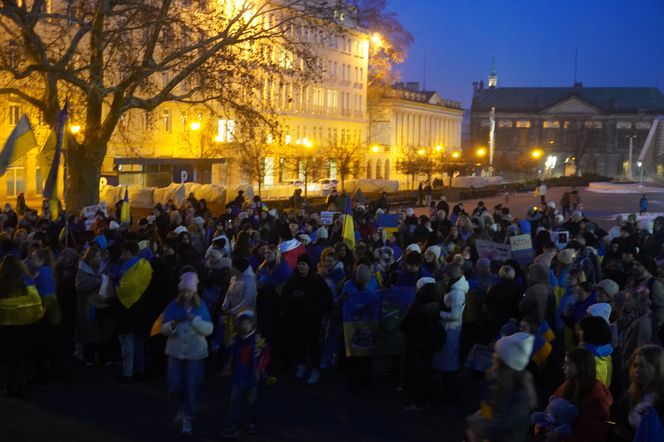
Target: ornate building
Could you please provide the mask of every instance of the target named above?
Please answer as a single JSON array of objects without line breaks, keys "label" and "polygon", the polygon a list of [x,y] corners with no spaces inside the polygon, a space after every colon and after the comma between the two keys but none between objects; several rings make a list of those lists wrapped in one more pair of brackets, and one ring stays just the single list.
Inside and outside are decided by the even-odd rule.
[{"label": "ornate building", "polygon": [[495,108],[495,150],[494,163],[499,171],[512,169],[527,160],[532,149],[539,148],[543,153],[538,168],[552,175],[576,173],[594,173],[614,177],[628,174],[630,142],[632,146],[632,159],[635,169],[638,156],[651,128],[654,118],[664,112],[664,95],[656,88],[602,87],[584,87],[580,82],[572,87],[497,87],[497,78],[493,69],[490,81],[491,87],[485,88],[483,82],[473,83],[473,97],[471,109],[471,146],[489,146],[491,110]]},{"label": "ornate building", "polygon": [[369,100],[369,141],[370,151],[366,161],[366,179],[397,179],[404,185],[410,180],[401,172],[398,163],[406,157],[419,154],[424,155],[457,151],[461,148],[461,129],[463,114],[460,102],[442,98],[436,91],[421,91],[419,83],[397,83],[394,87],[387,91],[380,97]]}]

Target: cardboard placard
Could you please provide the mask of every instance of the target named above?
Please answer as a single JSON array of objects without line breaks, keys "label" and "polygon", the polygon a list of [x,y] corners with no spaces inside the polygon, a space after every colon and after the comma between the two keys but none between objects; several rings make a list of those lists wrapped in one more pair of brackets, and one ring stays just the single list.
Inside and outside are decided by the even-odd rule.
[{"label": "cardboard placard", "polygon": [[534,251],[532,245],[532,240],[530,234],[523,234],[510,237],[510,244],[512,253],[512,257],[521,265],[528,264],[532,262],[534,258]]},{"label": "cardboard placard", "polygon": [[329,211],[322,211],[320,215],[321,224],[324,225],[332,225],[333,223],[334,215],[339,213],[341,212]]},{"label": "cardboard placard", "polygon": [[476,239],[475,244],[476,250],[480,258],[487,258],[493,261],[506,261],[512,257],[510,244],[506,244],[498,243],[486,240]]}]

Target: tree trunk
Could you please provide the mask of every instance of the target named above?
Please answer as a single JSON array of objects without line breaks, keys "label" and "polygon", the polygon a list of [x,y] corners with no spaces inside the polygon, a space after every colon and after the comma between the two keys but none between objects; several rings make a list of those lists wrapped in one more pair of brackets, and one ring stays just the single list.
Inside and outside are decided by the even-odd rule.
[{"label": "tree trunk", "polygon": [[68,161],[67,200],[67,210],[73,213],[80,211],[85,206],[97,204],[99,201],[99,184],[101,168],[103,160],[106,150],[106,146],[91,146],[89,142],[79,145],[71,145],[69,153],[66,160]]}]

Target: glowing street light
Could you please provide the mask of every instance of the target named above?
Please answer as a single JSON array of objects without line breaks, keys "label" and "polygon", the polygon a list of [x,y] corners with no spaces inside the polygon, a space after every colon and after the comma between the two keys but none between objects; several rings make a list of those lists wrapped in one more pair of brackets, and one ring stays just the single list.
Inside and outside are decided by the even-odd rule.
[{"label": "glowing street light", "polygon": [[374,153],[378,153],[380,150],[379,146],[375,145],[371,147],[371,151]]},{"label": "glowing street light", "polygon": [[200,130],[201,126],[201,123],[197,121],[195,121],[190,124],[190,128],[192,131],[196,131]]},{"label": "glowing street light", "polygon": [[312,141],[309,140],[305,137],[302,141],[302,143],[305,147],[306,148],[310,149],[313,145]]},{"label": "glowing street light", "polygon": [[76,134],[80,132],[81,128],[81,126],[79,125],[71,125],[70,128],[71,133]]},{"label": "glowing street light", "polygon": [[531,151],[531,157],[536,160],[540,159],[543,155],[544,153],[542,149],[537,148]]},{"label": "glowing street light", "polygon": [[384,42],[381,35],[378,33],[376,32],[372,34],[371,39],[372,44],[378,48],[380,48],[384,46]]},{"label": "glowing street light", "polygon": [[460,152],[456,151],[452,153],[452,158],[456,159],[460,158]]},{"label": "glowing street light", "polygon": [[479,157],[483,157],[486,156],[487,152],[487,149],[483,147],[478,147],[476,151],[476,155]]},{"label": "glowing street light", "polygon": [[435,149],[437,152],[441,152],[442,151],[442,147],[441,145],[437,145],[436,147],[435,145]]},{"label": "glowing street light", "polygon": [[417,154],[421,156],[425,155],[426,152],[425,149],[419,149],[418,151],[417,149]]}]

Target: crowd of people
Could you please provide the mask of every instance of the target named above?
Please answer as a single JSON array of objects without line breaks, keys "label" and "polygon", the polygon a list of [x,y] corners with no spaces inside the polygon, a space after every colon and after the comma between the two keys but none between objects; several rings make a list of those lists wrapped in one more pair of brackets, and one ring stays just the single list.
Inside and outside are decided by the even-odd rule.
[{"label": "crowd of people", "polygon": [[[229,437],[258,431],[256,409],[263,387],[276,381],[270,370],[275,363],[292,368],[292,375],[313,386],[334,370],[347,373],[349,389],[359,394],[370,384],[372,357],[348,356],[344,348],[343,309],[348,299],[370,299],[386,288],[415,290],[415,297],[401,320],[402,346],[385,375],[406,392],[405,412],[419,412],[439,400],[457,401],[459,378],[467,369],[486,373],[477,412],[467,418],[467,441],[651,441],[664,439],[664,217],[640,224],[635,215],[618,219],[608,232],[586,217],[577,200],[559,212],[553,202],[531,208],[524,216],[514,216],[507,206],[465,208],[462,202],[452,205],[443,198],[431,201],[426,215],[390,207],[387,193],[369,204],[361,193],[336,195],[326,203],[333,209],[352,205],[352,214],[337,213],[325,220],[299,199],[291,198],[292,209],[270,209],[256,196],[248,200],[242,192],[217,215],[192,195],[180,204],[157,205],[148,216],[121,224],[121,202],[114,213],[99,212],[91,223],[76,215],[41,215],[21,202],[15,209],[7,203],[0,217],[0,385],[8,396],[23,396],[29,383],[55,375],[62,359],[73,355],[87,366],[119,364],[118,382],[138,382],[161,367],[167,371],[168,390],[178,405],[174,420],[183,434],[191,434],[207,367],[230,375],[230,412],[222,435]],[[477,240],[508,244],[511,235],[531,236],[534,258],[527,262],[478,256]],[[400,214],[397,228],[380,227],[380,216],[390,212]],[[344,216],[353,216],[354,239],[344,236]]]}]

